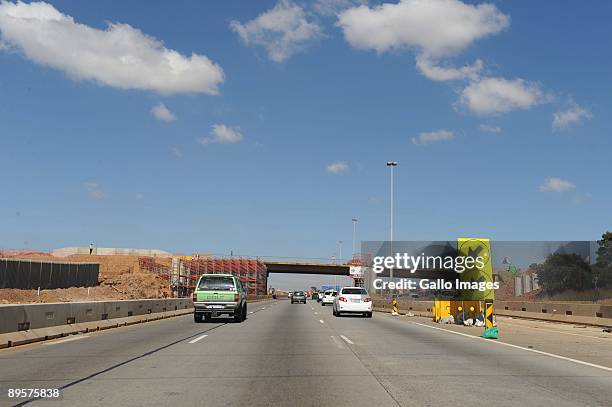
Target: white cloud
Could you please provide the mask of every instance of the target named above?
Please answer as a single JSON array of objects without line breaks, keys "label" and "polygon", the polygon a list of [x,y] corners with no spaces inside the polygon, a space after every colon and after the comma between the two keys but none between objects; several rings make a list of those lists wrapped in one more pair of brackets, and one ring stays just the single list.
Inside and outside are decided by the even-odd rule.
[{"label": "white cloud", "polygon": [[425,145],[429,143],[446,141],[454,139],[454,135],[453,132],[446,130],[440,130],[436,131],[428,132],[423,132],[418,135],[418,137],[412,137],[412,143],[416,145]]},{"label": "white cloud", "polygon": [[575,188],[574,184],[566,180],[560,178],[554,177],[548,177],[544,182],[539,188],[541,192],[563,192]]},{"label": "white cloud", "polygon": [[163,103],[159,103],[158,105],[154,106],[151,110],[152,114],[159,120],[167,122],[175,121],[177,119],[174,113],[169,110]]},{"label": "white cloud", "polygon": [[105,199],[106,195],[101,189],[98,183],[94,182],[84,182],[83,185],[88,194],[91,198],[96,200],[100,200]]},{"label": "white cloud", "polygon": [[484,79],[471,83],[461,92],[459,104],[465,107],[472,112],[478,115],[493,115],[507,112],[518,109],[528,109],[540,103],[546,102],[547,97],[537,83],[527,81],[520,79],[509,80],[501,78],[484,78]]},{"label": "white cloud", "polygon": [[238,142],[242,140],[243,136],[241,132],[240,127],[229,127],[225,125],[221,124],[213,124],[212,127],[212,131],[211,135],[207,137],[203,137],[196,139],[200,144],[207,145],[212,143],[229,144],[233,144]]},{"label": "white cloud", "polygon": [[43,2],[29,3],[0,2],[0,25],[1,41],[6,45],[21,52],[26,58],[38,64],[48,66],[62,71],[75,80],[89,80],[120,89],[152,90],[163,94],[192,93],[218,94],[218,85],[224,80],[223,70],[204,55],[194,54],[185,56],[174,50],[166,48],[161,41],[147,35],[127,24],[109,23],[106,29],[102,30],[75,22],[71,16],[63,14],[51,5]]},{"label": "white cloud", "polygon": [[325,168],[328,172],[336,174],[347,171],[349,168],[348,164],[347,164],[343,162],[337,162],[330,164]]},{"label": "white cloud", "polygon": [[338,15],[338,24],[343,30],[346,40],[355,48],[375,51],[381,53],[392,50],[413,49],[427,58],[435,59],[452,56],[460,52],[477,40],[502,31],[509,26],[510,18],[491,4],[468,5],[458,0],[402,0],[397,4],[387,3],[372,8],[361,6],[348,9]]},{"label": "white cloud", "polygon": [[501,132],[501,127],[494,125],[485,124],[481,124],[479,127],[480,131],[483,132],[488,133],[492,133],[496,134]]},{"label": "white cloud", "polygon": [[483,62],[479,59],[470,65],[466,65],[460,68],[456,68],[445,66],[439,66],[434,62],[426,58],[418,56],[415,64],[422,74],[428,78],[435,81],[445,81],[467,79],[475,80],[478,79],[479,75],[483,68]]},{"label": "white cloud", "polygon": [[171,150],[172,153],[175,157],[180,158],[183,156],[182,151],[179,147],[172,147]]},{"label": "white cloud", "polygon": [[321,36],[321,28],[316,22],[308,21],[306,13],[302,7],[287,0],[280,0],[273,8],[263,13],[254,19],[243,24],[235,20],[230,23],[230,28],[239,35],[246,46],[263,46],[271,60],[277,62],[283,62],[294,54],[303,50],[309,42]]},{"label": "white cloud", "polygon": [[589,110],[585,108],[580,106],[573,102],[571,102],[571,106],[568,110],[560,111],[553,113],[553,121],[552,126],[554,130],[563,130],[568,128],[575,124],[579,124],[582,120],[589,120],[593,118],[593,114]]}]

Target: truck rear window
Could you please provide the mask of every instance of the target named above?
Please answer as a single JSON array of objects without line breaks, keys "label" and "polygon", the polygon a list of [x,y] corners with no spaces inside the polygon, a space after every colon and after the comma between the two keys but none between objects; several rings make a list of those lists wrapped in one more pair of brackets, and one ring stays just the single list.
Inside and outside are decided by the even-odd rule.
[{"label": "truck rear window", "polygon": [[342,294],[358,294],[363,295],[367,294],[366,290],[362,288],[346,288],[342,290]]},{"label": "truck rear window", "polygon": [[200,281],[198,288],[199,291],[232,291],[235,289],[234,284],[234,280],[230,277],[203,277]]}]

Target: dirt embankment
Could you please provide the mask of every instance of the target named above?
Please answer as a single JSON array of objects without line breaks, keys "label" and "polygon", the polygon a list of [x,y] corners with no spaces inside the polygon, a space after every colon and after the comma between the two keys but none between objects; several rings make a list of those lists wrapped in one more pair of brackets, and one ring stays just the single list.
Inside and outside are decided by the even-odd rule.
[{"label": "dirt embankment", "polygon": [[[0,289],[0,303],[62,302],[128,299],[145,298],[163,298],[172,296],[168,285],[168,281],[157,274],[144,270],[140,270],[138,256],[104,256],[74,255],[63,258],[35,254],[35,255],[20,256],[18,258],[44,261],[95,262],[100,263],[99,286],[90,288],[74,287],[64,289],[42,290],[39,297],[37,290]],[[171,264],[171,258],[156,258],[155,262],[169,268]]]}]

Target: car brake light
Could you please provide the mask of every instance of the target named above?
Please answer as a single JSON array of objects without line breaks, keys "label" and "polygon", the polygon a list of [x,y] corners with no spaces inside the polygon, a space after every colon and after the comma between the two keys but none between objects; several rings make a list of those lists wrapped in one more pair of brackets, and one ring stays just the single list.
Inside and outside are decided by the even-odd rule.
[{"label": "car brake light", "polygon": [[234,294],[234,302],[238,302],[240,298],[240,295],[238,294]]},{"label": "car brake light", "polygon": [[339,297],[339,301],[346,302],[347,302],[347,299],[344,297]]},{"label": "car brake light", "polygon": [[370,297],[366,297],[368,298],[365,298],[364,302],[371,302],[372,301]]}]

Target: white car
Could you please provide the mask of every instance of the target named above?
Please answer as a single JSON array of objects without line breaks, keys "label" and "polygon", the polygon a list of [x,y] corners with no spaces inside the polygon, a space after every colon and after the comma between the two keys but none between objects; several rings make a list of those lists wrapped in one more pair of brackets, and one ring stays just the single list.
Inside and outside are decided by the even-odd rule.
[{"label": "white car", "polygon": [[333,301],[333,315],[339,317],[341,313],[346,313],[361,314],[368,318],[372,318],[372,301],[365,288],[361,287],[343,287],[340,292]]},{"label": "white car", "polygon": [[322,301],[321,299],[321,304],[322,306],[329,305],[334,303],[334,299],[337,295],[337,291],[331,290],[326,290],[323,294]]}]

